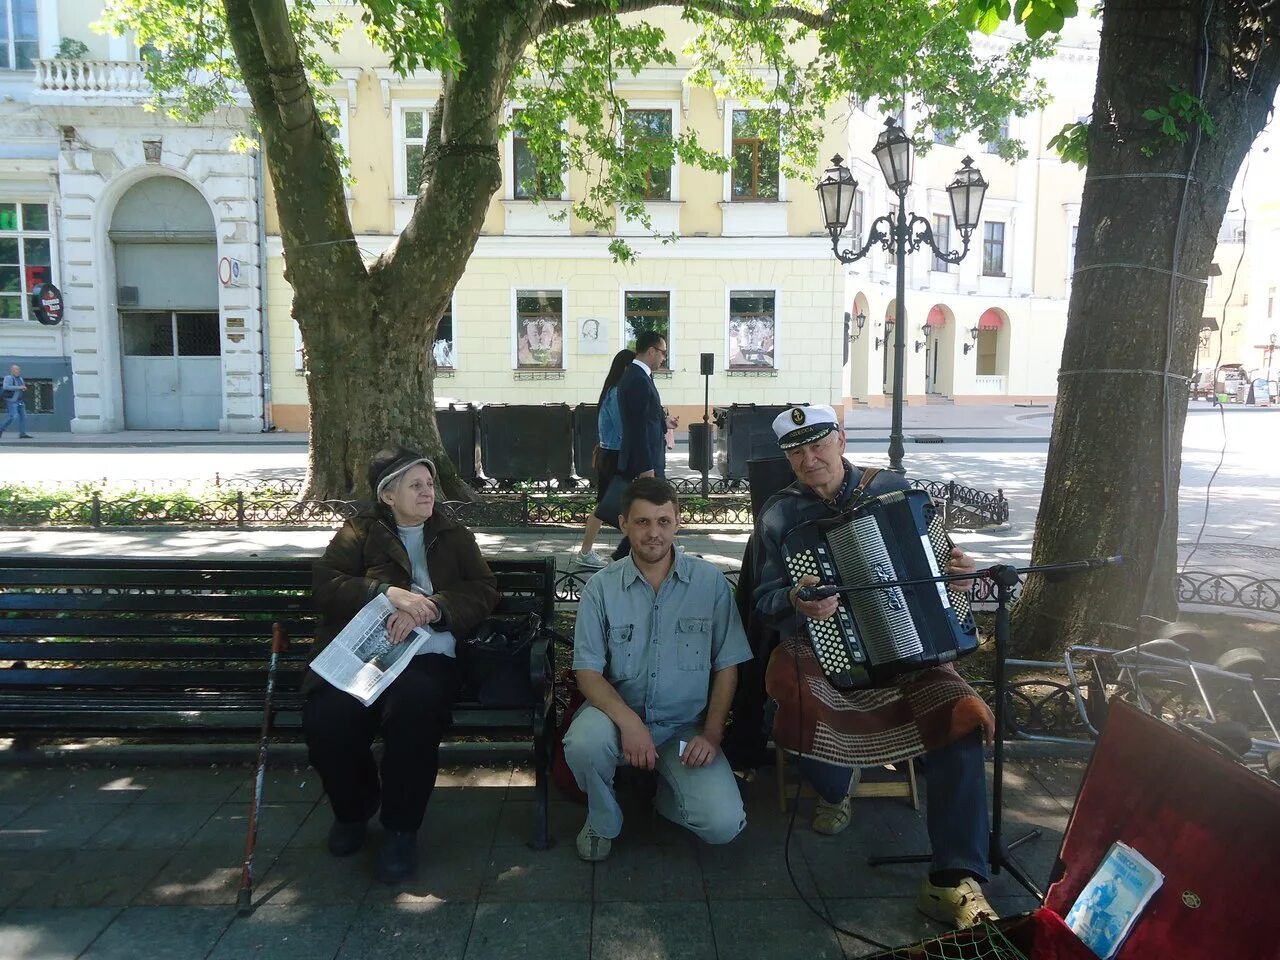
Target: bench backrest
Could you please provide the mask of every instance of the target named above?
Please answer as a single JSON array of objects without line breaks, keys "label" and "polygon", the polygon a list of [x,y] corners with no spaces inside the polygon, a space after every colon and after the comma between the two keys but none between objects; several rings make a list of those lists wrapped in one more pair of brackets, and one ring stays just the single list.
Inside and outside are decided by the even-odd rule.
[{"label": "bench backrest", "polygon": [[[289,634],[290,647],[284,658],[285,688],[293,686],[308,659],[317,619],[311,600],[312,561],[300,559],[229,560],[44,558],[0,556],[0,661],[17,661],[16,667],[0,670],[0,689],[59,686],[87,689],[115,687],[138,689],[260,689],[274,623],[280,623]],[[495,615],[508,617],[537,612],[548,623],[554,612],[555,567],[553,557],[488,561],[498,581],[500,600]]]}]

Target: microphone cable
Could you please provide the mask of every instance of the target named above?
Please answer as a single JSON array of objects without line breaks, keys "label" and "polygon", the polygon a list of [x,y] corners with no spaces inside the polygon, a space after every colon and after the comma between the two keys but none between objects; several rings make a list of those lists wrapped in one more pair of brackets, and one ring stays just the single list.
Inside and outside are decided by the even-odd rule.
[{"label": "microphone cable", "polygon": [[[800,768],[799,760],[804,755],[797,749],[797,782],[784,842],[784,863],[788,876],[797,895],[807,908],[833,931],[852,938],[880,950],[895,951],[894,947],[849,930],[834,922],[826,910],[819,910],[809,899],[799,885],[791,865],[791,841],[804,782],[803,772]],[[792,656],[797,686],[797,728],[801,736],[804,728],[802,678],[798,656]],[[780,748],[783,758],[782,762],[785,770],[785,751]]]}]

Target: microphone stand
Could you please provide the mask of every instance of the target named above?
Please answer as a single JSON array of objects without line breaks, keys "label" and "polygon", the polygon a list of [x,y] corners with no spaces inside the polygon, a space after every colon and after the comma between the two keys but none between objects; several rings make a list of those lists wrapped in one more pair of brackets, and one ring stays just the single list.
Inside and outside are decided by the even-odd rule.
[{"label": "microphone stand", "polygon": [[[1044,894],[1026,872],[1011,858],[1013,849],[1042,835],[1041,829],[1033,829],[1010,843],[1004,842],[1002,828],[1005,711],[1006,707],[1006,665],[1011,626],[1009,609],[1013,591],[1023,573],[1044,573],[1056,579],[1120,563],[1120,556],[1106,559],[1035,565],[1020,568],[1005,564],[998,564],[968,573],[904,580],[886,580],[875,583],[844,587],[830,585],[804,588],[798,594],[799,599],[818,599],[839,594],[906,586],[984,579],[991,580],[997,587],[997,605],[995,636],[996,654],[994,673],[995,700],[994,711],[996,732],[993,747],[993,776],[992,809],[988,851],[988,860],[994,878],[1003,868],[1039,901],[1044,902]],[[932,862],[932,854],[911,854],[895,856],[876,856],[868,858],[868,866]]]}]

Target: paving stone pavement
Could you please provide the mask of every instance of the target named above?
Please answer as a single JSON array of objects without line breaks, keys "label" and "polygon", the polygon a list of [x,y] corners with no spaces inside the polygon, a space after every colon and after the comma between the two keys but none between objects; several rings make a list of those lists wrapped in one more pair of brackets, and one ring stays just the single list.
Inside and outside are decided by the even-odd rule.
[{"label": "paving stone pavement", "polygon": [[[552,802],[553,849],[537,853],[525,845],[532,809],[532,776],[523,766],[499,765],[443,769],[420,840],[421,867],[415,880],[389,887],[371,879],[379,828],[373,826],[369,848],[351,859],[333,860],[323,846],[330,816],[314,773],[303,766],[269,769],[258,854],[254,912],[242,917],[234,910],[252,770],[245,767],[0,768],[0,956],[7,960],[183,960],[413,958],[476,960],[704,960],[813,960],[861,956],[872,948],[832,929],[811,910],[822,911],[845,929],[897,945],[943,932],[915,911],[913,900],[924,866],[894,866],[871,870],[862,863],[869,853],[927,850],[923,817],[901,800],[856,799],[853,825],[839,838],[819,837],[807,828],[813,800],[802,796],[795,818],[781,812],[772,769],[742,783],[749,826],[731,845],[710,848],[652,813],[639,789],[622,790],[627,825],[609,860],[595,865],[579,862],[572,843],[585,811],[562,798]],[[1076,761],[1011,762],[1006,772],[1008,837],[1039,826],[1043,838],[1019,849],[1020,860],[1041,884],[1047,880],[1084,767]],[[1009,913],[1030,909],[1034,902],[1005,874],[988,885],[996,909]]]}]

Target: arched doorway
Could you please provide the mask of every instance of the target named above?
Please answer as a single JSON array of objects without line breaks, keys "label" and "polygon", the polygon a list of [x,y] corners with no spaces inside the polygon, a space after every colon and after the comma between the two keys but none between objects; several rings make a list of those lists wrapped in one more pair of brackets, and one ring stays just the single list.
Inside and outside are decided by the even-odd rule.
[{"label": "arched doorway", "polygon": [[1009,326],[1007,313],[999,308],[994,307],[986,310],[979,319],[976,344],[975,391],[980,394],[1002,395],[1007,392],[1009,352]]},{"label": "arched doorway", "polygon": [[[851,397],[859,397],[865,402],[868,392],[868,378],[869,340],[873,333],[874,323],[871,319],[868,299],[864,293],[860,292],[854,296],[851,306],[850,320],[846,343],[847,363],[846,392]],[[862,326],[858,321],[858,317],[862,317]]]},{"label": "arched doorway", "polygon": [[941,304],[935,304],[930,310],[925,323],[925,394],[948,395],[953,392],[953,371],[955,326],[954,315],[949,308]]},{"label": "arched doorway", "polygon": [[217,430],[223,409],[223,386],[215,225],[210,206],[197,189],[176,177],[154,175],[129,188],[115,208],[108,234],[114,249],[125,429],[180,430]]}]

